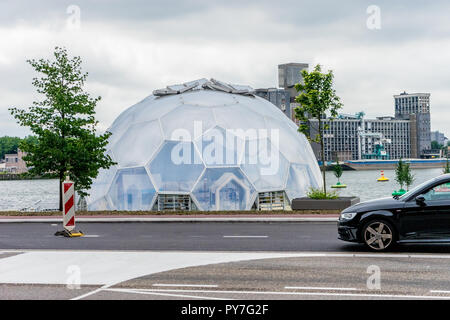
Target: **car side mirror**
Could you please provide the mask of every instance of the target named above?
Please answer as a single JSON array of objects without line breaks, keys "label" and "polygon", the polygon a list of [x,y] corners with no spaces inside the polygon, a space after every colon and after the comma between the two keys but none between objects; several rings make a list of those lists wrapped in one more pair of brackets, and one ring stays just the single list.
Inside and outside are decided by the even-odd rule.
[{"label": "car side mirror", "polygon": [[417,204],[423,205],[425,202],[425,197],[422,195],[420,195],[416,197],[415,200]]}]

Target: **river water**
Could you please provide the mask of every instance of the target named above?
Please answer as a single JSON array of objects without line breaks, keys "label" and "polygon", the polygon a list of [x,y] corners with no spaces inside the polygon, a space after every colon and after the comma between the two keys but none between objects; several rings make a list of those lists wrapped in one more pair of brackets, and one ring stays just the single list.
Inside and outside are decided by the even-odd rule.
[{"label": "river water", "polygon": [[[53,209],[58,207],[58,195],[59,189],[58,184],[58,180],[24,180],[6,181],[0,180],[0,211],[4,211],[19,210],[25,208]],[[358,196],[363,201],[383,197],[390,196],[393,191],[399,188],[396,184],[394,170],[385,170],[385,176],[391,180],[387,182],[376,182],[380,175],[380,171],[376,170],[368,170],[366,171],[344,171],[341,181],[347,185],[347,189],[337,189],[340,196]],[[435,168],[433,169],[414,169],[413,173],[415,177],[414,186],[441,174],[442,168]],[[326,172],[328,186],[336,183],[337,181],[332,172]]]}]

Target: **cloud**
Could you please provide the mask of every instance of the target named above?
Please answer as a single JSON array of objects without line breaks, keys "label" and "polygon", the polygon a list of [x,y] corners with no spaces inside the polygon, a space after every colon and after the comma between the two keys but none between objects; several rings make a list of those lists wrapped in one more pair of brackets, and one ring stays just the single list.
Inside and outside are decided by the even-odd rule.
[{"label": "cloud", "polygon": [[[31,58],[50,57],[54,46],[66,46],[72,55],[80,55],[84,61],[83,66],[89,73],[86,89],[94,96],[99,95],[103,98],[97,107],[101,130],[108,127],[120,112],[150,94],[155,88],[205,77],[212,77],[230,82],[246,84],[256,87],[277,87],[277,64],[290,62],[320,63],[334,71],[337,91],[344,103],[344,112],[351,113],[363,110],[371,117],[393,113],[393,95],[405,90],[411,92],[432,92],[432,128],[446,132],[446,125],[449,74],[446,69],[450,59],[447,54],[449,47],[450,25],[445,14],[449,5],[444,1],[429,2],[423,1],[377,1],[381,11],[381,30],[368,30],[366,25],[368,1],[301,1],[229,1],[225,2],[203,1],[61,1],[5,1],[0,6],[0,134],[24,136],[28,131],[18,126],[6,110],[11,106],[29,106],[33,100],[39,99],[31,85],[35,73],[25,60]],[[81,11],[81,30],[74,30],[67,27],[67,6],[77,4]]]}]

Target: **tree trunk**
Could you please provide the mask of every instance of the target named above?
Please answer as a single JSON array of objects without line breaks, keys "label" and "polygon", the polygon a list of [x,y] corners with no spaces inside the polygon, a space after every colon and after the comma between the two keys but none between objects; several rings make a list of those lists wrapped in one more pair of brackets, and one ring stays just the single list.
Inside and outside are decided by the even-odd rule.
[{"label": "tree trunk", "polygon": [[63,212],[63,191],[62,184],[64,180],[64,172],[60,172],[59,175],[59,211]]},{"label": "tree trunk", "polygon": [[325,197],[326,195],[326,185],[325,164],[324,147],[323,136],[322,127],[321,118],[319,115],[319,121],[318,119],[319,125],[319,135],[320,139],[321,155],[321,161],[322,163],[321,168],[323,180],[323,189]]}]

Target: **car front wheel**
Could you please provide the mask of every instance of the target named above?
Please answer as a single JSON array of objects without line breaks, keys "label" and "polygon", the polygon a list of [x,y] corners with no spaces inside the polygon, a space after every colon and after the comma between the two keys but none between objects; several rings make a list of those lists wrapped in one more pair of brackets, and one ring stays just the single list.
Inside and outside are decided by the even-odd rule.
[{"label": "car front wheel", "polygon": [[393,247],[395,243],[395,231],[391,224],[385,221],[379,220],[374,220],[367,223],[364,227],[362,231],[363,240],[366,246],[372,250],[377,251],[385,251]]}]

